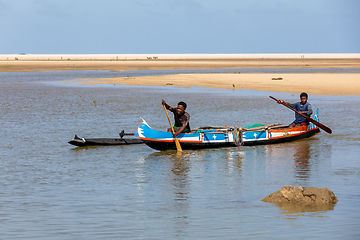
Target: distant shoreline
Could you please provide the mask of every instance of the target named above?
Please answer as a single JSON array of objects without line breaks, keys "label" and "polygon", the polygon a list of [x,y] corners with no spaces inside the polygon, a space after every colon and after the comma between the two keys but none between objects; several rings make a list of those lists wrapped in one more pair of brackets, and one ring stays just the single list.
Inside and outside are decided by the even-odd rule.
[{"label": "distant shoreline", "polygon": [[[320,68],[324,69],[339,68],[360,68],[360,54],[315,54],[309,55],[277,54],[181,54],[144,55],[146,54],[138,55],[103,55],[58,55],[0,55],[0,68],[0,72],[25,72],[48,71],[94,70],[121,71],[152,70],[183,69],[239,69],[244,68],[248,69],[265,68],[281,69],[290,68]],[[13,60],[5,60],[1,61],[5,57]]]},{"label": "distant shoreline", "polygon": [[140,60],[182,60],[215,59],[360,59],[360,53],[303,53],[275,54],[277,53],[269,54],[30,54],[23,53],[19,54],[0,54],[0,61],[109,61]]}]

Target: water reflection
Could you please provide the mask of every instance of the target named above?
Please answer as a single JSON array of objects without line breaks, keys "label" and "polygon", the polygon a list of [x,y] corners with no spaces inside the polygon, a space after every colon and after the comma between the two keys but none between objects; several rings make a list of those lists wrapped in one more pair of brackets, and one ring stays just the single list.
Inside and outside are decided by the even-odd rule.
[{"label": "water reflection", "polygon": [[243,152],[239,151],[236,149],[233,151],[227,151],[225,157],[227,164],[227,168],[230,170],[228,171],[235,170],[241,175],[243,166]]},{"label": "water reflection", "polygon": [[[189,217],[190,209],[189,211],[190,186],[189,173],[191,169],[191,165],[189,162],[189,157],[194,154],[184,152],[179,154],[177,151],[165,151],[163,152],[156,152],[148,155],[144,160],[145,167],[144,172],[148,183],[155,182],[162,182],[161,189],[157,189],[157,194],[164,196],[158,200],[161,204],[161,209],[168,209],[169,216],[172,221],[168,223],[174,230],[177,236],[184,236],[186,227],[189,223]],[[151,185],[147,184],[145,188],[153,186]],[[161,175],[158,175],[160,171]]]},{"label": "water reflection", "polygon": [[309,141],[307,140],[303,140],[305,141],[300,141],[296,142],[293,146],[293,151],[294,151],[293,155],[295,163],[295,169],[296,177],[302,179],[307,179],[309,176],[310,165],[309,161],[311,154]]},{"label": "water reflection", "polygon": [[[232,185],[239,186],[240,184],[243,162],[243,155],[236,150],[230,149],[207,149],[195,151],[185,151],[179,154],[177,151],[171,151],[155,152],[145,156],[141,161],[143,168],[143,175],[138,177],[143,183],[140,192],[145,195],[145,199],[152,199],[157,198],[156,202],[145,208],[153,209],[155,204],[160,204],[162,209],[157,209],[163,213],[165,208],[169,219],[166,227],[174,229],[177,236],[187,236],[189,227],[194,220],[193,215],[191,210],[194,206],[194,202],[189,200],[197,199],[201,207],[209,206],[210,208],[219,204],[214,202],[222,200],[227,204],[229,200],[222,197],[227,194],[230,199],[239,199],[238,189]],[[224,186],[231,185],[232,189],[224,189],[223,193],[214,192],[214,187],[219,184]]]},{"label": "water reflection", "polygon": [[300,180],[306,180],[310,177],[311,163],[316,157],[316,156],[312,149],[314,148],[313,144],[319,144],[315,141],[310,139],[307,139],[288,143],[271,145],[264,146],[266,150],[264,154],[268,160],[268,165],[276,165],[279,170],[283,167],[283,170],[287,172],[290,168],[294,169],[294,173],[296,178]]},{"label": "water reflection", "polygon": [[281,213],[284,214],[304,213],[309,212],[323,212],[331,210],[334,210],[335,204],[328,204],[312,205],[296,204],[284,203],[280,203],[278,204],[277,204],[282,211]]},{"label": "water reflection", "polygon": [[189,211],[189,203],[188,201],[190,197],[189,188],[189,182],[188,173],[190,170],[190,165],[186,157],[178,154],[174,154],[176,155],[171,159],[171,168],[173,175],[171,180],[172,190],[173,199],[172,210],[176,213],[174,217],[174,224],[175,232],[177,236],[184,236],[184,230],[189,223],[188,217]]},{"label": "water reflection", "polygon": [[[194,156],[196,155],[196,160],[200,166],[202,172],[207,172],[211,171],[215,168],[219,167],[225,170],[230,173],[237,173],[241,175],[243,164],[244,153],[242,151],[238,151],[237,148],[224,148],[222,149],[209,149],[197,150]],[[211,160],[216,159],[215,162]]]}]

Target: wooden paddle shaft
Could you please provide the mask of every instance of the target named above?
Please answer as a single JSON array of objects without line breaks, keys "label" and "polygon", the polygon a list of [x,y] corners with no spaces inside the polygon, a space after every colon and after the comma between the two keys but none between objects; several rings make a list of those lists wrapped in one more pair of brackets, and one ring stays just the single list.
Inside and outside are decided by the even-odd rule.
[{"label": "wooden paddle shaft", "polygon": [[[284,102],[282,103],[281,104],[287,107],[295,112],[300,115],[304,117],[310,122],[314,123],[317,126],[325,131],[330,134],[332,133],[332,130],[326,126],[307,116],[301,113],[288,105],[288,104]],[[271,96],[268,96],[271,98],[279,103],[280,103],[279,100]]]}]

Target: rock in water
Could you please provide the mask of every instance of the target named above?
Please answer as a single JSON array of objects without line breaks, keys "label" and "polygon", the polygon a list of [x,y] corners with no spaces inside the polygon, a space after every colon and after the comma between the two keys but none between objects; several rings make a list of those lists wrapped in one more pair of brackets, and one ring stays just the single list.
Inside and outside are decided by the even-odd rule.
[{"label": "rock in water", "polygon": [[303,187],[285,186],[280,190],[271,194],[263,199],[261,200],[265,202],[276,203],[297,203],[307,205],[330,204],[334,204],[338,202],[338,200],[332,191],[326,188],[321,188],[311,187],[305,188]]}]

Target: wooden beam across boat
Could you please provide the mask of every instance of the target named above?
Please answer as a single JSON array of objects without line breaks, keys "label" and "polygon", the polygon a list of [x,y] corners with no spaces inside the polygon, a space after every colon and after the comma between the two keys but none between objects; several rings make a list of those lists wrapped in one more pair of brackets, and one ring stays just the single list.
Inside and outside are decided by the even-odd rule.
[{"label": "wooden beam across boat", "polygon": [[269,129],[275,126],[278,126],[284,124],[282,123],[276,123],[274,124],[266,125],[252,128],[246,129],[248,128],[242,128],[242,131],[261,131]]}]

